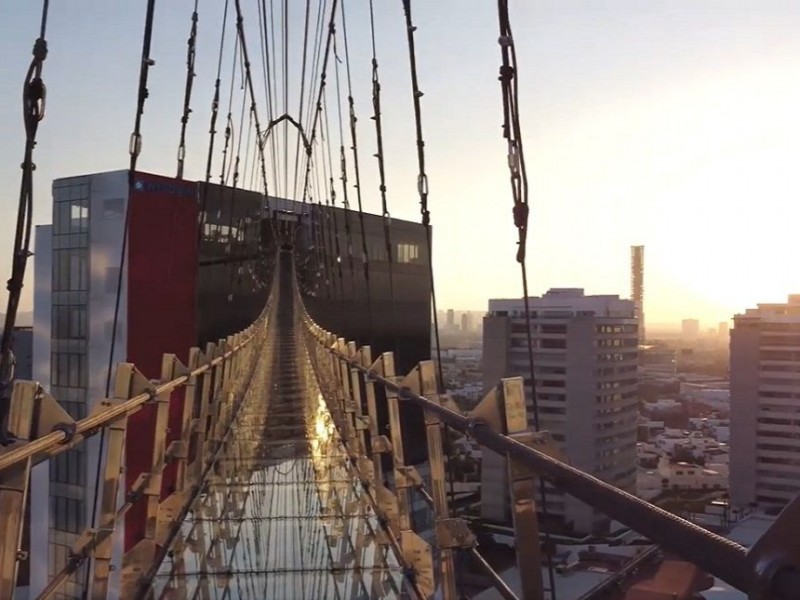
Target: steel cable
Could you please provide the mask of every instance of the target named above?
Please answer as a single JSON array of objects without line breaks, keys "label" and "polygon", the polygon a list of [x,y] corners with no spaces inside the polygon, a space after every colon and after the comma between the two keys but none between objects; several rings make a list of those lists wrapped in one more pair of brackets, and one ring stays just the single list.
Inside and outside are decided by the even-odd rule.
[{"label": "steel cable", "polygon": [[31,254],[30,248],[33,214],[33,172],[35,168],[33,157],[39,125],[44,118],[46,106],[46,87],[42,77],[43,65],[48,53],[46,30],[49,11],[49,0],[43,0],[39,33],[32,50],[33,57],[26,74],[23,86],[23,118],[26,136],[15,231],[11,275],[7,282],[8,298],[0,349],[0,446],[12,442],[7,430],[12,384],[14,378],[15,360],[13,352],[14,332],[28,258]]},{"label": "steel cable", "polygon": [[362,255],[362,261],[367,299],[368,315],[368,329],[369,339],[373,342],[373,312],[370,279],[370,269],[362,199],[358,147],[356,125],[357,121],[354,103],[351,73],[349,50],[344,0],[341,1],[342,35],[344,45],[348,92],[349,122],[352,146],[354,175],[355,179],[354,187],[356,191],[359,223],[361,231]]},{"label": "steel cable", "polygon": [[[129,145],[130,162],[128,176],[128,196],[125,210],[115,297],[115,303],[113,317],[106,377],[105,396],[109,398],[110,392],[120,308],[126,254],[127,248],[131,198],[133,194],[136,168],[142,145],[141,124],[145,103],[150,94],[147,88],[149,69],[154,63],[150,55],[155,7],[155,0],[148,0],[146,11],[142,47],[135,118]],[[91,528],[96,527],[99,494],[106,430],[102,429],[100,436],[95,473],[91,518]],[[84,588],[88,589],[89,577],[92,570],[92,557],[85,571]]]},{"label": "steel cable", "polygon": [[[499,42],[501,48],[502,64],[500,68],[500,76],[503,104],[503,135],[508,145],[508,162],[513,200],[513,211],[514,223],[518,233],[518,247],[516,259],[520,266],[521,272],[526,330],[527,350],[530,375],[533,419],[534,429],[539,430],[540,424],[533,345],[532,328],[526,260],[526,247],[528,228],[529,204],[529,189],[524,157],[518,106],[517,64],[513,38],[510,25],[507,0],[498,0]],[[556,599],[555,580],[552,553],[547,551],[548,579],[552,600]],[[539,485],[542,504],[541,509],[544,520],[548,521],[548,508],[546,487],[544,481],[540,479]],[[544,533],[546,547],[551,548],[550,532],[545,528]]]},{"label": "steel cable", "polygon": [[187,70],[184,96],[183,111],[181,119],[181,127],[177,158],[177,179],[182,179],[183,176],[186,147],[185,143],[186,137],[186,131],[191,111],[191,98],[194,79],[196,75],[195,70],[196,42],[198,23],[198,0],[195,0],[193,13],[191,19],[192,23],[187,44]]}]

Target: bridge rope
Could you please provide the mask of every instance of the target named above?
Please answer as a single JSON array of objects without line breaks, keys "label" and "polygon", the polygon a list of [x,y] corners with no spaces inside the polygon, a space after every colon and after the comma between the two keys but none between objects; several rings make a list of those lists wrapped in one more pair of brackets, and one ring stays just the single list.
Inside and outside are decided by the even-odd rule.
[{"label": "bridge rope", "polygon": [[193,82],[196,75],[195,70],[196,42],[198,23],[198,4],[199,0],[195,0],[194,5],[194,9],[191,18],[191,26],[190,33],[187,44],[187,58],[186,62],[187,68],[184,96],[183,110],[181,121],[180,137],[177,156],[177,179],[183,179],[184,163],[186,152],[186,131],[191,111],[191,101]]},{"label": "bridge rope", "polygon": [[417,182],[417,187],[420,203],[421,220],[426,232],[427,250],[430,274],[432,309],[439,381],[438,385],[441,392],[444,384],[443,369],[441,359],[441,348],[438,319],[438,313],[435,289],[435,282],[432,255],[432,246],[430,222],[430,212],[428,206],[428,196],[429,192],[428,179],[425,169],[425,158],[420,99],[423,95],[418,82],[414,33],[416,29],[412,21],[411,0],[403,0],[403,5],[406,27],[411,78],[418,164],[419,172]]},{"label": "bridge rope", "polygon": [[230,87],[228,97],[228,108],[226,120],[226,126],[224,134],[224,144],[222,152],[222,160],[220,174],[220,186],[225,186],[230,175],[230,170],[231,166],[228,162],[228,154],[235,140],[235,134],[232,114],[234,90],[239,56],[239,39],[237,35],[234,42],[234,48],[232,58],[232,65],[230,83]]},{"label": "bridge rope", "polygon": [[208,188],[211,178],[215,140],[217,131],[216,126],[218,116],[220,99],[221,74],[223,61],[223,56],[228,13],[229,9],[229,0],[225,0],[219,46],[217,66],[211,110],[209,130],[209,138],[204,183],[202,187],[200,212],[201,210],[201,215],[198,239],[202,239],[207,219],[207,204]]},{"label": "bridge rope", "polygon": [[327,95],[325,87],[322,87],[323,118],[325,131],[323,141],[326,142],[323,148],[327,147],[327,156],[329,183],[331,213],[333,228],[332,232],[335,244],[335,256],[340,293],[340,299],[344,298],[342,262],[336,204],[336,193],[333,173],[332,152],[330,142],[330,132],[327,103]]},{"label": "bridge rope", "polygon": [[397,337],[399,330],[399,324],[396,298],[394,284],[394,264],[391,233],[391,217],[388,204],[384,155],[381,98],[381,90],[377,52],[374,12],[374,1],[370,0],[369,4],[370,14],[370,30],[372,54],[372,96],[373,112],[372,119],[374,123],[376,142],[376,151],[374,155],[377,160],[382,217],[385,249],[388,266],[388,273],[394,329],[395,350],[399,355],[399,348]]},{"label": "bridge rope", "polygon": [[[444,393],[445,385],[441,355],[441,348],[432,251],[432,241],[430,219],[430,212],[428,206],[428,179],[425,170],[425,158],[420,99],[423,95],[418,82],[414,34],[416,30],[412,20],[411,0],[403,0],[403,5],[407,35],[415,126],[418,165],[419,171],[417,183],[417,189],[420,200],[420,210],[426,237],[428,264],[430,274],[431,296],[434,336],[436,348],[436,361],[438,376],[437,386],[439,393]],[[449,487],[450,504],[454,502],[455,498],[451,435],[449,426],[445,423],[444,430],[444,451],[447,458],[447,472]]]},{"label": "bridge rope", "polygon": [[[288,53],[289,34],[288,25],[288,0],[284,0],[281,6],[282,42],[282,53],[283,107],[283,113],[288,114],[289,107],[288,94],[289,83],[288,82],[288,72],[289,68]],[[283,164],[283,176],[284,182],[283,191],[284,197],[288,197],[289,193],[288,176],[288,123],[284,123]]]},{"label": "bridge rope", "polygon": [[[305,96],[305,89],[307,58],[310,14],[310,0],[306,0],[304,25],[303,46],[301,74],[300,81],[299,106],[297,116],[298,122],[302,121]],[[293,197],[295,200],[299,194],[298,184],[299,186],[300,148],[301,139],[299,134],[296,139],[295,150]],[[306,195],[304,192],[303,200],[305,203]]]},{"label": "bridge rope", "polygon": [[[128,229],[130,217],[130,199],[133,193],[136,167],[142,146],[141,125],[146,100],[149,96],[148,85],[149,68],[154,64],[150,56],[155,8],[155,0],[148,0],[145,17],[135,119],[129,145],[130,162],[128,176],[128,200],[126,204],[116,287],[114,308],[105,386],[105,397],[110,397],[111,379],[114,366],[114,358],[121,300],[121,296],[128,239]],[[100,434],[99,447],[95,469],[94,488],[92,496],[91,527],[96,529],[97,521],[98,503],[102,473],[102,457],[104,452],[106,429],[103,429]],[[88,589],[92,558],[90,558],[88,567],[84,573],[84,589]],[[75,571],[79,568],[80,564],[75,564]]]},{"label": "bridge rope", "polygon": [[[319,78],[319,85],[317,91],[316,102],[314,103],[313,118],[309,120],[310,126],[307,123],[305,131],[308,132],[309,144],[312,148],[317,140],[317,131],[320,124],[320,119],[323,108],[323,98],[326,90],[327,72],[328,65],[335,34],[335,17],[338,0],[332,0],[331,13],[328,25],[328,30]],[[303,189],[307,189],[311,167],[310,156],[306,165],[305,178]],[[321,132],[324,141],[329,137]],[[316,90],[312,87],[311,94]],[[325,159],[323,149],[323,162]],[[320,41],[321,39],[321,28],[320,31]],[[317,49],[317,57],[319,50]]]},{"label": "bridge rope", "polygon": [[362,258],[364,280],[367,299],[368,333],[369,339],[373,338],[373,305],[370,280],[370,268],[363,208],[356,124],[357,122],[353,94],[349,48],[346,21],[345,1],[341,0],[342,37],[344,44],[348,94],[349,118],[349,123],[353,157],[353,165],[355,181],[354,187],[356,191],[359,223],[361,232]]},{"label": "bridge rope", "polygon": [[257,103],[252,77],[251,65],[248,51],[243,18],[241,7],[240,0],[235,0],[235,4],[237,16],[237,30],[241,48],[244,67],[244,83],[249,94],[250,104],[250,113],[252,117],[255,128],[258,144],[257,145],[265,200],[267,209],[269,209],[269,189],[266,171],[266,161],[263,148],[264,144],[261,142],[263,135],[258,114]]},{"label": "bridge rope", "polygon": [[350,219],[350,208],[348,190],[348,172],[346,155],[344,143],[343,123],[341,97],[339,65],[340,59],[338,54],[335,31],[333,44],[335,61],[336,100],[338,120],[339,137],[340,177],[342,193],[342,200],[344,212],[344,225],[347,256],[350,276],[351,290],[354,297],[356,293],[355,287],[354,262],[352,248],[352,233]]},{"label": "bridge rope", "polygon": [[35,167],[33,156],[39,124],[44,119],[46,106],[46,87],[42,77],[43,65],[48,53],[46,33],[49,10],[49,0],[43,0],[38,38],[34,42],[32,53],[33,57],[27,71],[23,88],[23,116],[26,138],[25,143],[14,243],[12,254],[12,273],[7,283],[8,297],[4,325],[0,347],[0,446],[11,442],[7,430],[12,382],[14,378],[15,358],[13,353],[14,331],[30,249],[33,218],[33,174]]},{"label": "bridge rope", "polygon": [[[270,22],[267,15],[267,10],[265,0],[261,0],[257,3],[259,24],[260,52],[260,58],[262,65],[263,82],[266,101],[267,112],[267,116],[270,122],[275,118],[275,114],[273,96],[274,76],[274,72],[270,58],[270,42],[272,39],[271,33],[275,33],[273,28],[268,32],[267,26]],[[272,181],[275,182],[275,188],[277,194],[277,176],[278,172],[276,154],[277,156],[277,140],[272,136],[270,140],[272,150],[270,154],[272,171]]]},{"label": "bridge rope", "polygon": [[[510,22],[507,0],[498,0],[499,41],[501,52],[502,64],[500,68],[500,77],[503,105],[503,134],[508,146],[508,162],[513,202],[514,224],[518,232],[518,247],[516,259],[520,265],[521,273],[526,330],[527,351],[531,382],[532,407],[534,428],[539,431],[540,425],[532,331],[532,327],[526,259],[526,250],[529,210],[529,195],[528,180],[524,156],[519,111],[517,57]],[[546,552],[548,568],[548,583],[552,600],[556,599],[555,581],[552,552]],[[548,520],[547,492],[544,481],[539,478],[539,487],[542,504],[541,510],[544,519]],[[549,531],[544,529],[545,546],[551,548],[551,539]]]},{"label": "bridge rope", "polygon": [[[319,5],[317,13],[315,28],[315,34],[313,46],[309,98],[306,108],[306,112],[305,116],[301,114],[298,118],[303,119],[305,131],[311,131],[312,127],[312,122],[318,110],[318,104],[313,101],[317,96],[317,90],[321,76],[322,42],[325,22],[322,17],[325,13],[327,6],[327,0],[323,0]],[[308,161],[312,160],[312,156],[306,155],[305,159],[307,164],[305,168],[307,174],[309,169]]]},{"label": "bridge rope", "polygon": [[[232,168],[232,179],[230,187],[230,200],[227,207],[229,214],[226,239],[226,254],[231,257],[232,247],[232,235],[234,224],[234,216],[236,209],[237,192],[239,187],[241,154],[244,137],[244,124],[247,95],[244,89],[244,73],[242,72],[242,82],[241,89],[242,93],[240,113],[238,128],[239,133],[236,142],[236,153],[229,165],[229,172]],[[228,264],[228,272],[229,287],[227,297],[229,303],[233,301],[233,286],[235,278],[234,274],[236,269],[233,264]],[[226,208],[222,202],[223,195],[226,190],[220,189],[220,211],[224,212]],[[239,49],[241,58],[242,46],[240,38]]]}]

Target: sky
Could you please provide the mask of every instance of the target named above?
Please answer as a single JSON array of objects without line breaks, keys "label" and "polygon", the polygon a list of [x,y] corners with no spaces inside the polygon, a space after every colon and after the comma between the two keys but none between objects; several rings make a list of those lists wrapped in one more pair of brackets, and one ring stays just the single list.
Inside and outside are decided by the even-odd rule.
[{"label": "sky", "polygon": [[[646,245],[645,310],[648,321],[663,323],[694,316],[710,326],[760,302],[783,301],[788,293],[799,292],[796,231],[800,215],[800,109],[800,4],[792,0],[510,0],[510,14],[519,61],[520,109],[530,183],[529,279],[534,295],[553,287],[583,287],[589,293],[630,295],[629,246]],[[502,120],[496,4],[490,0],[413,2],[431,217],[436,288],[439,308],[482,310],[490,297],[518,297],[521,293]],[[50,181],[57,177],[128,167],[128,139],[133,126],[145,0],[51,2],[47,36],[50,52],[43,68],[48,91],[46,119],[40,124],[35,159],[35,223],[51,223]],[[375,0],[389,206],[393,217],[418,221],[417,168],[406,35],[401,0]],[[193,0],[157,2],[148,98],[143,116],[141,170],[174,175],[185,78],[186,45]],[[7,0],[0,7],[0,217],[14,223],[24,139],[20,91],[37,31],[41,3],[33,0]],[[371,54],[368,0],[345,0],[364,204],[371,213],[380,211],[371,96]],[[223,7],[221,0],[199,0],[196,76],[188,129],[186,179],[203,179]],[[297,116],[302,58],[303,2],[289,2],[289,111]],[[267,122],[261,71],[257,0],[241,0],[262,121]],[[223,63],[223,122],[226,111],[234,35],[229,27]],[[0,230],[0,274],[9,273],[13,230]],[[332,70],[327,81],[332,135],[339,146]],[[32,279],[29,275],[21,310],[30,310]],[[234,92],[235,121],[241,96],[237,81]]]}]

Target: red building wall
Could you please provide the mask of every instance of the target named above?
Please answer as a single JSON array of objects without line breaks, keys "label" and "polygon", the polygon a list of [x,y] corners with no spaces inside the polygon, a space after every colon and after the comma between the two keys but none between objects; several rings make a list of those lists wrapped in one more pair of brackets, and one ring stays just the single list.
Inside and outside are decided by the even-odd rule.
[{"label": "red building wall", "polygon": [[[127,265],[127,361],[135,364],[149,379],[161,378],[162,353],[175,353],[184,364],[188,359],[188,351],[196,342],[196,292],[198,261],[197,240],[198,210],[194,183],[137,172],[129,202]],[[150,405],[129,418],[126,451],[126,489],[130,489],[140,474],[150,470],[155,422],[155,405]],[[126,513],[125,550],[129,549],[145,535],[146,502],[140,500]],[[177,391],[170,400],[168,432],[166,446],[178,436],[183,406],[183,391]],[[174,463],[164,470],[162,485],[162,499],[174,489],[176,472]]]}]

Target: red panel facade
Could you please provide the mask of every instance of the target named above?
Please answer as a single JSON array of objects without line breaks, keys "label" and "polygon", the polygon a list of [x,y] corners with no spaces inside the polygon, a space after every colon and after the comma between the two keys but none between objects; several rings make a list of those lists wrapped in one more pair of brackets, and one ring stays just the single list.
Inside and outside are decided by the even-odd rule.
[{"label": "red panel facade", "polygon": [[[135,364],[149,379],[161,378],[161,362],[163,353],[175,353],[184,364],[188,359],[188,351],[196,342],[196,289],[198,264],[197,237],[198,210],[194,183],[137,172],[129,206],[127,269],[127,361]],[[150,470],[155,421],[155,406],[147,406],[129,419],[126,458],[126,489],[130,489],[140,474]],[[146,501],[139,501],[126,513],[125,550],[129,549],[145,535]],[[182,411],[182,392],[177,392],[170,400],[167,445],[178,436]],[[162,497],[172,492],[175,482],[175,465],[170,465],[163,474]]]}]

